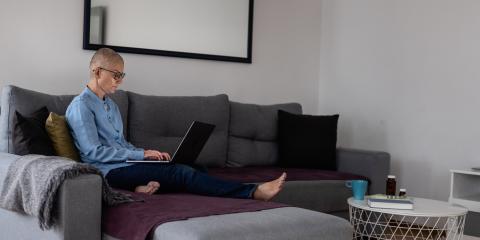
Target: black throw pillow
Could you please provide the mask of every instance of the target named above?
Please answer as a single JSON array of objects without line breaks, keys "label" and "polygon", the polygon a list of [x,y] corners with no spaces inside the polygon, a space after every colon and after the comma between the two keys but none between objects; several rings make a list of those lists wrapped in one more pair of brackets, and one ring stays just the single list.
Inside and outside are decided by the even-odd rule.
[{"label": "black throw pillow", "polygon": [[336,170],[336,154],[337,126],[339,115],[324,116],[300,115],[289,113],[285,111],[279,110],[278,115],[279,165],[283,167],[314,168],[328,170]]},{"label": "black throw pillow", "polygon": [[34,112],[27,117],[23,115],[16,111],[13,121],[14,126],[13,133],[13,139],[14,151],[16,155],[37,154],[51,156],[55,155],[55,151],[53,147],[52,143],[45,128],[45,124],[47,117],[48,119],[49,112],[46,107],[43,107],[38,110]]}]

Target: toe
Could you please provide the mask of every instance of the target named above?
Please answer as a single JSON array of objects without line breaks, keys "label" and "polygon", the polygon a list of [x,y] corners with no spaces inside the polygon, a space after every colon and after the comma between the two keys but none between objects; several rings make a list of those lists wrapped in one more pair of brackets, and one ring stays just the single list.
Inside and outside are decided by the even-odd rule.
[{"label": "toe", "polygon": [[156,188],[154,187],[150,187],[149,191],[148,192],[149,194],[153,194],[156,190]]},{"label": "toe", "polygon": [[148,184],[150,186],[156,188],[157,188],[161,185],[157,182],[155,181],[150,181]]}]

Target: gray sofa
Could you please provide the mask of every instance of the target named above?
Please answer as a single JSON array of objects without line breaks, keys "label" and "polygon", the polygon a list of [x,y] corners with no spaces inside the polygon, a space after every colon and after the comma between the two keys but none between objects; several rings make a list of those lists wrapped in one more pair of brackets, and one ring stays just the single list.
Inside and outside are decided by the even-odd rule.
[{"label": "gray sofa", "polygon": [[[294,103],[264,106],[231,102],[226,95],[203,97],[177,97],[147,96],[131,92],[117,91],[112,97],[120,108],[124,124],[124,132],[130,142],[139,147],[159,149],[172,152],[192,119],[216,124],[216,128],[196,162],[212,168],[219,167],[231,167],[270,166],[275,164],[278,158],[276,138],[277,134],[276,115],[278,109],[301,114],[301,105]],[[158,226],[153,233],[153,239],[351,239],[352,230],[347,220],[332,215],[346,217],[348,212],[346,200],[351,194],[342,180],[310,181],[287,181],[284,190],[273,200],[291,205],[292,207],[273,209],[253,212],[194,218],[184,221],[169,222]],[[59,226],[49,231],[40,231],[35,218],[0,209],[0,232],[9,239],[98,239],[102,238],[101,223],[101,180],[99,176],[87,175],[65,181],[59,191],[58,209],[60,220]],[[27,114],[43,106],[47,106],[50,111],[63,114],[74,95],[55,96],[11,86],[4,86],[1,95],[0,134],[0,163],[0,179],[4,177],[9,163],[16,160],[12,143],[12,121],[15,110]],[[337,149],[337,171],[353,173],[367,177],[370,181],[369,191],[375,193],[384,191],[384,178],[389,172],[390,158],[388,153],[372,151],[347,149]],[[116,239],[110,236],[103,235],[104,239]]]}]

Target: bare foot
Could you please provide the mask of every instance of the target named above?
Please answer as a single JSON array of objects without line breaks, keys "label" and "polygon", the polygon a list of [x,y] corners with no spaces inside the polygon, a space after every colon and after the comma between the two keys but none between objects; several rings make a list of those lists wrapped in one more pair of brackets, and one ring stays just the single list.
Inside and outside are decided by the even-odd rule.
[{"label": "bare foot", "polygon": [[148,194],[151,195],[155,193],[159,188],[161,184],[155,181],[150,181],[147,185],[139,186],[138,185],[135,189],[135,192]]},{"label": "bare foot", "polygon": [[259,200],[268,201],[278,194],[282,188],[286,179],[286,173],[284,172],[280,177],[272,181],[263,183],[259,185],[254,193],[254,199]]}]

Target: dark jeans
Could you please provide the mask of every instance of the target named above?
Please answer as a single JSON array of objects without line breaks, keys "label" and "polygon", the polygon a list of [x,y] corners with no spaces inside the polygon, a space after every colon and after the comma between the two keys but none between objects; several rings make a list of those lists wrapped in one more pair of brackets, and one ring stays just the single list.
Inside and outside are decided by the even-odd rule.
[{"label": "dark jeans", "polygon": [[112,170],[105,176],[108,182],[111,187],[133,191],[138,186],[145,185],[150,181],[156,181],[160,183],[160,188],[158,192],[170,192],[185,191],[196,194],[211,196],[238,198],[252,198],[257,186],[254,184],[245,184],[227,181],[212,177],[203,172],[196,170],[189,166],[181,164],[176,164],[138,163],[133,165]]}]

